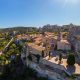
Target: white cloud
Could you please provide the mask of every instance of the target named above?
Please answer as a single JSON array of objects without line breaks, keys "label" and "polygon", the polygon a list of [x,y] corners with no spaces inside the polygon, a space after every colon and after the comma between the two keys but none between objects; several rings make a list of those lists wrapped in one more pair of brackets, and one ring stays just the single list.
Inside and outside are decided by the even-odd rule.
[{"label": "white cloud", "polygon": [[76,5],[76,4],[80,3],[80,0],[52,0],[66,5],[68,4],[72,5]]},{"label": "white cloud", "polygon": [[65,0],[63,1],[67,4],[76,4],[80,1],[78,0]]}]

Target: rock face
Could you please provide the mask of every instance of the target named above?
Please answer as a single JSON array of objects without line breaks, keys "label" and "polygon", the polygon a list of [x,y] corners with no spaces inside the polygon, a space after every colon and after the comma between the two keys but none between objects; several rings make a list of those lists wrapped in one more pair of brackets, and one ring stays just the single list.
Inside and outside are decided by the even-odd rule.
[{"label": "rock face", "polygon": [[71,44],[72,50],[76,51],[77,49],[76,50],[77,46],[76,48],[77,41],[76,36],[80,35],[80,27],[78,26],[75,27],[74,24],[72,27],[72,24],[69,30],[69,33],[67,37],[68,40]]},{"label": "rock face", "polygon": [[79,77],[74,80],[80,80],[80,75]]}]

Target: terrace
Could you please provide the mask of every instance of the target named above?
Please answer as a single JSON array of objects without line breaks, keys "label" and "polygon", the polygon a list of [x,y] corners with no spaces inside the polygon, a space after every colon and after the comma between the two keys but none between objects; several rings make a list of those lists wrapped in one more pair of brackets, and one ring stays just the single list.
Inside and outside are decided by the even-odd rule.
[{"label": "terrace", "polygon": [[44,58],[44,59],[49,61],[58,65],[64,66],[67,71],[72,74],[80,74],[80,65],[76,63],[74,66],[75,67],[68,67],[67,63],[67,59],[62,59],[61,65],[60,63],[59,65],[59,60],[56,60],[56,57],[52,57],[50,60],[48,55],[47,57]]},{"label": "terrace", "polygon": [[28,43],[29,51],[33,53],[34,54],[40,54],[41,55],[42,50],[46,49],[45,48],[41,46],[36,45],[33,43]]}]

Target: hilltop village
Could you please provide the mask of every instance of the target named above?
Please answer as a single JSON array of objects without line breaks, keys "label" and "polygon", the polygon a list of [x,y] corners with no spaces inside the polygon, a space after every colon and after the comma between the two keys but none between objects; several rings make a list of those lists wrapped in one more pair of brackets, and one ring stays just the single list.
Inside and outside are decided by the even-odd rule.
[{"label": "hilltop village", "polygon": [[[28,35],[22,34],[24,35],[19,35],[18,34],[17,39],[22,39],[27,40],[27,41],[23,49],[22,50],[21,54],[21,58],[24,64],[32,68],[38,72],[38,74],[37,75],[50,78],[53,80],[68,80],[66,76],[67,75],[72,76],[70,75],[76,74],[74,75],[79,75],[80,73],[80,50],[79,45],[80,47],[80,42],[79,35],[74,33],[78,30],[74,28],[72,30],[72,28],[68,31],[70,32],[60,32],[60,31],[59,29],[57,33],[51,32],[43,32],[40,34],[34,34]],[[74,57],[69,57],[72,56]],[[69,61],[70,58],[70,63]],[[75,32],[73,31],[75,30]]]},{"label": "hilltop village", "polygon": [[75,26],[72,24],[68,25],[64,25],[63,27],[54,25],[47,25],[42,28],[26,27],[15,28],[0,30],[0,66],[0,79],[2,80],[6,79],[9,80],[16,79],[22,80],[25,75],[24,80],[29,78],[29,80],[65,80],[80,80],[80,28],[79,26]]}]

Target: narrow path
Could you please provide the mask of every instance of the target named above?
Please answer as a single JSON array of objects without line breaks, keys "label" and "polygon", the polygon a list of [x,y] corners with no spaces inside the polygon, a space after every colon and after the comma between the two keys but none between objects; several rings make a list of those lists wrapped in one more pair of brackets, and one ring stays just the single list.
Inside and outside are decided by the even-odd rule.
[{"label": "narrow path", "polygon": [[5,51],[5,50],[10,44],[14,39],[13,36],[10,41],[8,43],[4,48],[3,51]]}]

